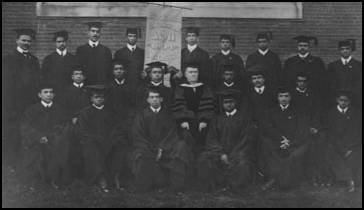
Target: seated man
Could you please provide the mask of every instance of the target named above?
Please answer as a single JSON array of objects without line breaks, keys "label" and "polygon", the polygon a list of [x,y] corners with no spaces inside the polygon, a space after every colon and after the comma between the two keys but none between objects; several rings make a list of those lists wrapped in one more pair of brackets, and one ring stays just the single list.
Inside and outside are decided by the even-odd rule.
[{"label": "seated man", "polygon": [[68,144],[67,139],[63,137],[64,124],[67,118],[63,109],[57,104],[53,102],[55,96],[52,84],[41,84],[38,95],[41,101],[27,108],[23,117],[21,124],[21,131],[23,152],[22,173],[19,174],[24,180],[30,184],[30,189],[34,190],[36,184],[39,184],[40,181],[50,181],[50,182],[54,188],[58,189],[58,185],[67,180],[63,178],[67,178],[69,171],[67,167],[67,152]]},{"label": "seated man", "polygon": [[144,192],[152,189],[155,187],[161,187],[169,183],[170,183],[171,190],[176,191],[183,190],[185,179],[185,171],[186,165],[190,158],[185,142],[179,139],[176,130],[176,124],[173,118],[161,104],[163,99],[157,89],[148,89],[147,101],[150,107],[147,107],[136,116],[132,130],[133,138],[133,145],[135,149],[133,155],[133,172],[135,179],[136,190]]},{"label": "seated man", "polygon": [[269,111],[267,119],[264,125],[263,153],[268,165],[268,175],[271,179],[261,188],[265,190],[269,189],[276,182],[281,189],[291,189],[299,186],[301,177],[303,173],[303,162],[306,157],[305,155],[307,151],[310,139],[309,118],[298,113],[293,106],[290,105],[291,95],[287,88],[282,87],[278,91],[278,104]]},{"label": "seated man", "polygon": [[[254,168],[253,159],[255,151],[253,145],[252,131],[253,127],[247,109],[243,110],[238,110],[236,105],[240,92],[238,91],[227,90],[216,93],[222,97],[223,110],[225,111],[213,119],[207,136],[207,140],[205,150],[201,155],[198,161],[198,167],[199,181],[203,190],[214,190],[217,185],[222,184],[227,185],[235,191],[252,183],[255,172]],[[227,183],[221,183],[225,181]]]},{"label": "seated man", "polygon": [[334,173],[334,177],[336,181],[346,181],[348,185],[348,192],[355,192],[356,183],[361,181],[362,153],[362,116],[361,112],[353,108],[353,107],[350,103],[353,92],[346,90],[339,90],[336,98],[338,106],[330,110],[325,118],[324,123],[327,130],[327,138],[328,144],[327,159],[330,167]]}]

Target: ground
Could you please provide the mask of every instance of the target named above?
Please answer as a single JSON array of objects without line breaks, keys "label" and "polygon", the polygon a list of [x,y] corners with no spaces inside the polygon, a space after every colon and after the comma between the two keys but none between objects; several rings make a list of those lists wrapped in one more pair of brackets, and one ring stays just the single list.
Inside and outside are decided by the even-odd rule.
[{"label": "ground", "polygon": [[158,191],[141,194],[132,193],[127,190],[123,191],[112,191],[106,194],[97,191],[80,183],[75,182],[67,188],[56,190],[49,187],[44,187],[32,192],[28,190],[17,181],[15,173],[8,168],[4,166],[2,168],[2,207],[56,207],[60,208],[65,207],[195,207],[262,207],[325,207],[329,208],[336,207],[362,207],[362,194],[361,190],[354,193],[347,193],[343,187],[336,187],[326,188],[322,187],[316,188],[306,184],[298,190],[289,192],[272,191],[266,192],[262,192],[257,188],[253,188],[241,193],[236,194],[226,191],[222,191],[214,193],[209,193],[187,192],[182,194],[178,194],[162,191]]}]

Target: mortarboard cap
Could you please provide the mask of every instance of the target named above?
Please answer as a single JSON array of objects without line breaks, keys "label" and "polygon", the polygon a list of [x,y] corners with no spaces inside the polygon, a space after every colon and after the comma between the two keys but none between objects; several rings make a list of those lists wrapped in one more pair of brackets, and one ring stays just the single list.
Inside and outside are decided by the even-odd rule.
[{"label": "mortarboard cap", "polygon": [[200,28],[196,27],[186,27],[186,33],[195,33],[198,37],[200,33]]},{"label": "mortarboard cap", "polygon": [[71,67],[72,71],[77,71],[75,70],[80,71],[85,71],[85,66],[80,64],[72,64]]},{"label": "mortarboard cap", "polygon": [[53,41],[54,41],[59,37],[63,37],[65,40],[66,42],[68,39],[69,33],[67,31],[63,30],[62,31],[58,31],[53,33],[54,34]]},{"label": "mortarboard cap", "polygon": [[233,99],[237,100],[240,96],[241,95],[241,91],[237,89],[226,89],[218,91],[216,93],[217,97],[218,96],[223,100],[229,99]]},{"label": "mortarboard cap", "polygon": [[41,82],[38,86],[38,90],[40,91],[44,89],[54,89],[55,88],[54,84],[47,82]]},{"label": "mortarboard cap", "polygon": [[17,36],[18,37],[22,35],[27,35],[33,38],[33,39],[37,38],[35,37],[36,33],[33,29],[22,28],[24,29],[15,29],[14,31],[16,32]]},{"label": "mortarboard cap", "polygon": [[167,66],[169,66],[165,63],[158,61],[154,61],[156,62],[151,62],[145,65],[149,66],[148,67],[147,70],[149,73],[152,69],[153,68],[161,68],[163,73],[165,73],[167,69]]},{"label": "mortarboard cap", "polygon": [[200,69],[200,64],[197,62],[186,62],[184,65],[184,70],[188,67]]},{"label": "mortarboard cap", "polygon": [[308,36],[300,35],[301,36],[297,36],[292,39],[294,39],[298,42],[296,43],[300,43],[302,42],[307,43],[311,43],[312,40],[315,46],[319,45],[318,44],[318,40],[317,38],[312,36]]},{"label": "mortarboard cap", "polygon": [[264,39],[271,40],[273,39],[273,35],[271,31],[268,31],[264,32],[259,32],[257,35],[256,41],[257,40],[258,42],[258,39]]},{"label": "mortarboard cap", "polygon": [[223,64],[222,68],[223,66],[222,70],[223,72],[228,71],[233,71],[233,65],[230,63],[225,63],[227,64]]},{"label": "mortarboard cap", "polygon": [[224,34],[220,35],[220,41],[224,39],[227,40],[229,40],[233,48],[234,46],[235,48],[235,36],[233,35],[227,34]]},{"label": "mortarboard cap", "polygon": [[356,40],[354,39],[348,39],[344,40],[338,42],[338,47],[340,48],[344,46],[350,46],[352,51],[355,51],[356,49]]},{"label": "mortarboard cap", "polygon": [[265,76],[265,68],[263,66],[259,65],[254,65],[247,69],[247,72],[250,77],[256,75],[261,75]]},{"label": "mortarboard cap", "polygon": [[112,58],[112,64],[115,65],[117,64],[122,65],[125,67],[126,67],[126,62],[123,60],[114,58],[113,60]]},{"label": "mortarboard cap", "polygon": [[348,89],[339,89],[337,90],[336,91],[336,97],[345,96],[350,97],[348,98],[352,99],[353,95],[354,94],[352,90]]},{"label": "mortarboard cap", "polygon": [[107,86],[100,84],[96,84],[98,85],[88,85],[85,87],[88,92],[92,95],[93,94],[104,94],[108,88]]},{"label": "mortarboard cap", "polygon": [[126,35],[131,34],[136,34],[138,38],[141,38],[141,28],[132,28],[130,27],[126,29]]},{"label": "mortarboard cap", "polygon": [[289,88],[286,86],[280,86],[277,88],[277,92],[278,94],[281,93],[290,93],[291,92]]},{"label": "mortarboard cap", "polygon": [[101,22],[95,22],[97,21],[93,22],[88,22],[84,24],[88,25],[88,28],[94,27],[97,28],[101,28],[105,25]]}]

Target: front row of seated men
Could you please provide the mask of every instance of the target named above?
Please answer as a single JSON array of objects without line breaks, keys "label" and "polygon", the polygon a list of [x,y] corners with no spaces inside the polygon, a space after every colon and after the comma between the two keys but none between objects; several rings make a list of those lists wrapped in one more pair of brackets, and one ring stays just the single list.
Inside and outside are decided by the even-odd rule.
[{"label": "front row of seated men", "polygon": [[[20,176],[34,189],[41,182],[48,182],[56,189],[63,185],[69,184],[73,178],[84,179],[88,184],[97,186],[102,192],[108,192],[113,185],[120,190],[131,182],[134,189],[142,192],[166,186],[173,191],[182,191],[189,187],[192,181],[199,190],[212,191],[224,186],[237,191],[257,182],[259,176],[264,176],[263,191],[276,186],[282,189],[289,189],[299,186],[305,175],[318,181],[320,177],[327,177],[323,181],[345,181],[350,192],[355,191],[361,172],[361,114],[351,105],[352,95],[350,91],[342,90],[338,91],[336,97],[337,105],[318,117],[314,96],[307,87],[307,74],[297,74],[297,87],[294,91],[283,87],[272,91],[269,86],[265,86],[264,71],[258,68],[250,72],[252,87],[244,94],[228,85],[220,88],[214,93],[206,86],[198,80],[199,71],[196,65],[187,65],[184,72],[184,79],[172,94],[160,86],[159,82],[160,65],[153,66],[150,71],[151,83],[141,88],[142,95],[135,96],[144,104],[139,110],[132,107],[132,97],[126,89],[124,75],[126,70],[121,63],[115,62],[113,71],[114,79],[110,85],[90,85],[85,87],[83,81],[85,77],[82,67],[76,66],[72,74],[73,85],[55,98],[55,90],[51,84],[43,84],[39,89],[40,102],[28,108],[25,113],[21,125],[23,159]],[[227,68],[224,72],[224,80],[228,84],[233,73]]]}]

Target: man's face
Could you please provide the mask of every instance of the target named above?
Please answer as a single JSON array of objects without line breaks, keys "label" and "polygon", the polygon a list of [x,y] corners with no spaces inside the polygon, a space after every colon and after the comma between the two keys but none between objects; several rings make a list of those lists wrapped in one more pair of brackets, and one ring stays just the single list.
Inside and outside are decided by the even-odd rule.
[{"label": "man's face", "polygon": [[187,33],[186,37],[186,41],[188,45],[194,45],[196,44],[198,40],[198,36],[194,33]]},{"label": "man's face", "polygon": [[43,101],[47,103],[48,103],[52,102],[55,95],[53,89],[54,88],[45,88],[41,90],[40,91],[38,94],[39,98]]},{"label": "man's face", "polygon": [[220,44],[220,46],[221,50],[226,51],[230,50],[232,45],[231,44],[230,40],[228,39],[221,39]]},{"label": "man's face", "polygon": [[307,77],[303,77],[299,76],[298,75],[296,83],[298,88],[301,90],[305,90],[307,87]]},{"label": "man's face", "polygon": [[158,108],[160,107],[163,100],[163,99],[160,95],[159,93],[149,92],[147,99],[148,104],[152,107],[154,108]]},{"label": "man's face", "polygon": [[262,87],[264,85],[265,81],[264,76],[262,75],[252,75],[251,78],[252,83],[254,87]]},{"label": "man's face", "polygon": [[113,74],[114,78],[119,79],[121,79],[125,77],[126,71],[123,65],[121,64],[114,64],[113,70]]},{"label": "man's face", "polygon": [[66,49],[66,41],[64,37],[57,37],[55,41],[56,43],[56,48],[62,51],[65,49]]},{"label": "man's face", "polygon": [[150,72],[150,77],[151,81],[156,82],[161,82],[163,77],[163,73],[161,68],[157,67],[153,67]]},{"label": "man's face", "polygon": [[350,103],[350,101],[349,97],[345,96],[339,96],[338,98],[337,96],[337,100],[336,98],[338,104],[340,107],[340,108],[344,109],[348,107]]},{"label": "man's face", "polygon": [[74,72],[73,70],[72,78],[73,82],[77,83],[78,84],[83,83],[85,79],[85,77],[83,73],[83,71],[79,71],[75,70]]},{"label": "man's face", "polygon": [[187,67],[185,71],[185,76],[188,82],[197,82],[198,80],[199,72],[197,68],[189,67]]},{"label": "man's face", "polygon": [[269,41],[265,38],[260,38],[256,40],[258,41],[257,42],[258,48],[264,51],[265,50],[268,48]]},{"label": "man's face", "polygon": [[101,29],[96,27],[90,27],[88,32],[89,38],[91,41],[95,42],[99,40],[100,38]]},{"label": "man's face", "polygon": [[350,46],[344,46],[340,47],[340,53],[343,58],[347,58],[351,55],[352,51]]},{"label": "man's face", "polygon": [[135,45],[137,43],[138,37],[137,39],[137,34],[133,34],[129,33],[127,35],[127,43],[131,45]]},{"label": "man's face", "polygon": [[228,83],[229,84],[233,82],[234,78],[234,72],[232,71],[224,71],[223,76],[224,82]]},{"label": "man's face", "polygon": [[307,53],[308,51],[309,53],[309,43],[303,42],[299,42],[297,46],[299,54],[302,54],[303,55]]},{"label": "man's face", "polygon": [[94,93],[91,97],[91,102],[97,106],[101,106],[104,105],[105,99],[104,94],[98,93]]},{"label": "man's face", "polygon": [[236,107],[236,101],[233,99],[224,99],[223,103],[223,107],[226,112],[232,112]]},{"label": "man's face", "polygon": [[285,106],[289,104],[291,99],[290,93],[286,92],[287,93],[278,93],[278,100],[279,104],[283,105]]},{"label": "man's face", "polygon": [[31,48],[32,38],[31,36],[27,35],[20,35],[18,39],[16,41],[17,47],[18,45],[21,49],[25,50],[29,50]]}]

